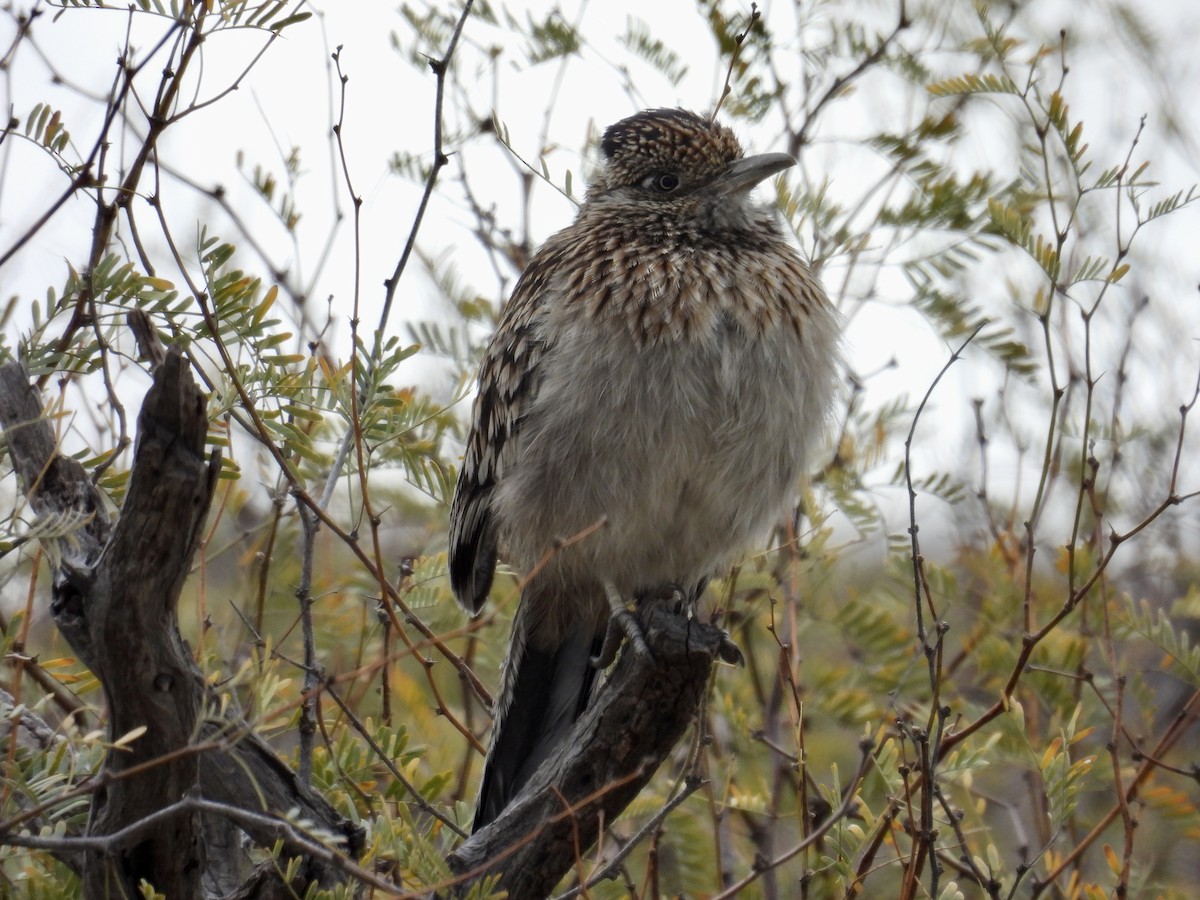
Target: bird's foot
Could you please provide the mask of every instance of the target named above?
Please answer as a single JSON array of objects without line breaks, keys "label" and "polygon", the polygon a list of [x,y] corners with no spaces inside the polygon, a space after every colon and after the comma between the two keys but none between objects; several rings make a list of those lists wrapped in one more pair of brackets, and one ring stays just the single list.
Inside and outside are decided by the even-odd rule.
[{"label": "bird's foot", "polygon": [[613,585],[604,584],[610,608],[610,615],[604,639],[599,654],[590,658],[590,664],[597,669],[606,669],[615,659],[623,638],[628,638],[636,653],[650,656],[651,652],[646,642],[641,626],[633,612],[632,604],[627,604]]}]

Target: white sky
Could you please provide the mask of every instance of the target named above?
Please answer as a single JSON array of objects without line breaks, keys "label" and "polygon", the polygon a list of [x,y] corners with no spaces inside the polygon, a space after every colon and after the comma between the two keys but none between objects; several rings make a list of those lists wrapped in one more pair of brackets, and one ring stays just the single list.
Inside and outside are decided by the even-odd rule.
[{"label": "white sky", "polygon": [[[238,92],[170,131],[162,155],[205,185],[226,185],[279,265],[311,273],[335,205],[350,209],[341,179],[331,185],[329,50],[340,44],[347,85],[344,137],[354,189],[363,197],[362,308],[367,327],[376,320],[384,278],[391,273],[412,220],[421,187],[387,172],[388,159],[399,149],[429,155],[434,78],[409,66],[390,45],[392,31],[408,42],[407,26],[389,2],[327,2],[318,19],[285,31]],[[479,67],[481,46],[517,46],[510,34],[474,18],[468,23],[460,63],[468,80],[476,82],[475,108],[486,114],[492,103],[522,155],[537,158],[547,102],[557,92],[546,158],[555,182],[570,168],[579,194],[586,167],[578,152],[590,128],[601,128],[642,106],[710,107],[724,73],[693,0],[572,2],[561,4],[568,20],[581,22],[591,45],[568,63],[518,68],[519,54],[505,54],[492,74]],[[1200,63],[1192,45],[1200,29],[1200,4],[1187,0],[1156,3],[1153,22],[1164,45],[1154,72],[1131,71],[1125,36],[1099,33],[1106,22],[1093,4],[1044,0],[1034,6],[1047,35],[1067,26],[1069,46],[1091,47],[1086,55],[1073,55],[1066,93],[1094,148],[1105,148],[1104,165],[1120,162],[1143,111],[1152,113],[1140,146],[1164,184],[1184,188],[1200,179],[1196,153],[1200,132]],[[49,8],[34,26],[39,45],[66,79],[101,94],[108,88],[129,17],[120,11],[66,10],[54,22]],[[901,363],[893,381],[918,395],[944,362],[948,349],[900,303],[855,320],[848,336],[855,369],[868,372],[893,355]],[[62,285],[68,261],[81,268],[87,255],[91,209],[74,199],[17,259],[0,269],[0,296],[43,297],[47,284]],[[0,253],[7,248],[67,182],[39,149],[11,137],[0,151]],[[1195,212],[1184,212],[1149,237],[1175,263],[1152,288],[1183,336],[1200,337],[1200,263]],[[91,146],[98,123],[97,106],[50,85],[46,64],[23,44],[0,87],[5,101],[21,121],[41,99],[60,107],[81,151]],[[297,190],[304,216],[295,249],[250,198],[234,162],[242,150],[246,168],[281,169],[279,149],[300,146],[305,173]],[[460,277],[491,298],[496,290],[490,269],[467,231],[472,217],[453,188],[430,208],[421,246],[435,255],[453,248]],[[932,466],[961,456],[970,399],[994,384],[995,372],[967,358],[947,377],[928,427],[941,438],[930,451]],[[640,18],[672,47],[685,51],[689,73],[675,88],[617,42],[629,17]],[[347,219],[323,277],[312,293],[318,305],[331,294],[340,317],[337,351],[344,354],[353,277],[352,231]],[[240,70],[263,42],[259,33],[222,34],[206,45],[200,97],[227,82],[228,72]],[[476,149],[470,162],[496,174],[472,184],[510,223],[519,221],[514,170],[499,150]],[[858,161],[849,142],[819,144],[804,161],[830,177],[833,196],[854,197]],[[198,220],[210,220],[223,238],[238,241],[236,231],[189,191],[171,190],[163,199],[179,236],[191,239]],[[858,117],[903,115],[882,95],[861,97],[829,120],[824,134],[850,138],[869,123]],[[438,315],[425,277],[414,265],[403,280],[391,326],[398,330],[406,318]],[[570,220],[574,208],[551,188],[541,185],[534,194],[533,237],[538,242]],[[1183,401],[1200,352],[1164,369],[1158,400],[1171,410]],[[1168,94],[1191,133],[1169,152],[1164,120],[1155,114]],[[893,2],[861,0],[863,15],[885,30],[895,18]],[[738,128],[751,151],[774,150],[778,135],[767,128],[754,133]],[[144,49],[161,30],[161,22],[135,16],[135,44]],[[971,145],[980,165],[1001,168],[1011,164],[984,140]],[[788,33],[792,4],[762,3],[778,33]],[[539,15],[552,4],[511,2],[506,6],[515,16]],[[621,68],[628,66],[642,94],[635,100],[626,93]],[[11,44],[12,19],[0,17],[0,53]],[[266,274],[256,259],[244,253],[242,265]],[[10,339],[29,321],[16,319],[8,327]],[[413,378],[429,377],[416,363]]]}]

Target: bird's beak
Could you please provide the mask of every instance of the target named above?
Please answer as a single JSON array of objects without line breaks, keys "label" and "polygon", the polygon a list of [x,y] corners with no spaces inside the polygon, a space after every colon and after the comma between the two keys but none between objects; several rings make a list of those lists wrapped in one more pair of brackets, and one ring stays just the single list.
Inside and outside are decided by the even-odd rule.
[{"label": "bird's beak", "polygon": [[735,160],[727,168],[712,184],[713,191],[720,195],[726,195],[747,192],[762,181],[794,165],[796,161],[791,155],[784,153],[768,153]]}]

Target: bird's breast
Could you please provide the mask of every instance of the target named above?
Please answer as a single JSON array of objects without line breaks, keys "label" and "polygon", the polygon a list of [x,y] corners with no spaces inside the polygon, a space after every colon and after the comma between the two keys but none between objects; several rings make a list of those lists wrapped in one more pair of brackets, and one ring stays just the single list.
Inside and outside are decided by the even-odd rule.
[{"label": "bird's breast", "polygon": [[602,308],[560,308],[561,318],[547,320],[547,332],[554,335],[541,362],[541,385],[523,421],[519,455],[496,495],[512,560],[520,567],[534,566],[559,541],[573,537],[604,521],[605,525],[562,557],[629,590],[702,577],[725,564],[768,528],[793,494],[809,448],[824,430],[836,355],[836,327],[827,309],[811,317],[779,298],[760,298],[759,306],[721,294],[727,273],[694,269],[683,286],[646,273],[645,293],[624,298],[638,314],[634,328],[627,317]]},{"label": "bird's breast", "polygon": [[705,342],[712,339],[730,321],[748,333],[761,335],[776,327],[800,333],[807,318],[825,313],[822,290],[809,269],[782,240],[768,233],[756,241],[744,236],[732,236],[728,243],[679,241],[615,243],[563,270],[556,295],[561,301],[547,314],[565,324],[578,317],[618,325],[637,343],[661,344],[673,341]]}]

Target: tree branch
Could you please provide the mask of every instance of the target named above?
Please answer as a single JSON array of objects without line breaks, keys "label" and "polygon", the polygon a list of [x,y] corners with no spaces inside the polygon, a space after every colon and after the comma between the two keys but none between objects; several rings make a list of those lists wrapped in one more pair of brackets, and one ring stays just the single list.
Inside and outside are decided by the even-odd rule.
[{"label": "tree branch", "polygon": [[639,654],[627,646],[612,673],[573,730],[571,737],[541,768],[517,799],[493,822],[475,834],[448,857],[451,870],[463,877],[456,888],[462,891],[484,878],[499,877],[498,887],[514,897],[546,896],[601,834],[603,824],[613,822],[644,787],[690,725],[704,695],[713,662],[730,644],[720,628],[698,622],[661,601],[645,601],[639,614],[651,654]]},{"label": "tree branch", "polygon": [[[168,897],[199,897],[202,882],[232,889],[243,872],[244,854],[224,819],[195,807],[151,830],[134,828],[149,816],[196,793],[232,807],[279,816],[295,810],[321,828],[344,837],[350,855],[361,851],[362,833],[301,782],[273,751],[210,694],[177,627],[176,605],[200,541],[219,469],[219,453],[203,456],[208,422],[205,398],[195,384],[179,350],[172,347],[158,367],[141,412],[133,468],[120,521],[112,526],[100,495],[79,463],[59,455],[53,432],[22,364],[13,361],[0,365],[0,418],[22,487],[38,517],[64,523],[41,537],[53,568],[52,616],[74,650],[102,683],[108,707],[110,740],[121,743],[109,753],[102,773],[85,787],[65,790],[63,800],[83,792],[94,793],[87,837],[100,839],[119,833],[139,835],[137,843],[116,847],[102,840],[84,853],[83,874],[86,896],[137,896],[142,878]],[[337,871],[305,848],[284,843],[284,851],[305,857],[293,890],[301,880],[327,885],[341,880]],[[238,824],[254,839],[270,847],[280,838],[276,829],[255,827],[252,818]],[[0,840],[6,840],[19,821],[0,824]],[[207,860],[206,847],[221,848]]]}]

